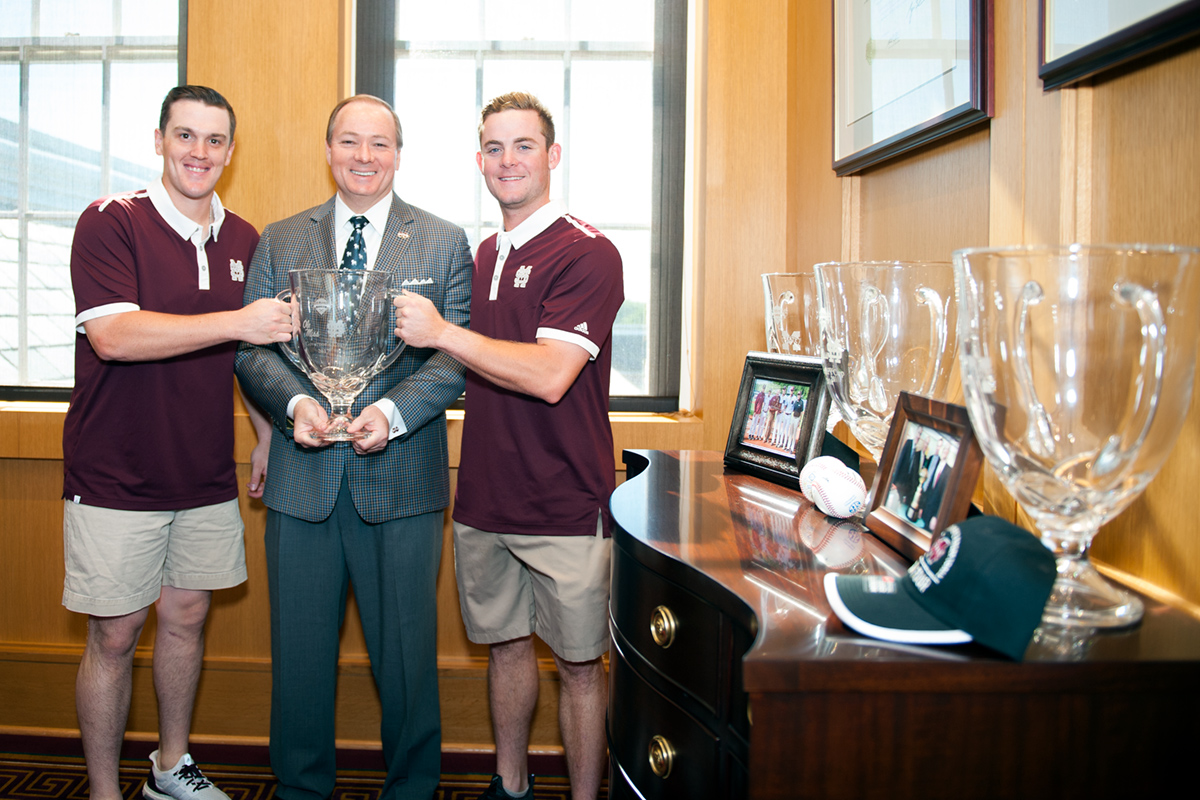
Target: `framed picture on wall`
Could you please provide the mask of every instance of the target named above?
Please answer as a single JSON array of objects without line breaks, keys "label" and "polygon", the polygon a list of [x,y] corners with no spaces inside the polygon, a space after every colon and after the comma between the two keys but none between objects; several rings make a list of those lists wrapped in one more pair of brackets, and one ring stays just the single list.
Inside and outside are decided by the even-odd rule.
[{"label": "framed picture on wall", "polygon": [[1043,90],[1049,90],[1073,83],[1145,54],[1200,33],[1200,0],[1109,0],[1097,3],[1074,0],[1039,0],[1039,76],[1043,81]]},{"label": "framed picture on wall", "polygon": [[866,526],[895,549],[914,560],[927,550],[934,536],[947,526],[966,518],[982,462],[982,454],[965,408],[901,392],[885,446],[867,503]]},{"label": "framed picture on wall", "polygon": [[814,357],[752,352],[747,355],[724,457],[726,467],[753,474],[798,490],[799,468],[821,453],[830,401],[821,360]]},{"label": "framed picture on wall", "polygon": [[833,0],[834,103],[833,168],[839,176],[848,175],[988,119],[992,116],[992,0],[944,0],[938,3],[897,2],[893,0]]}]

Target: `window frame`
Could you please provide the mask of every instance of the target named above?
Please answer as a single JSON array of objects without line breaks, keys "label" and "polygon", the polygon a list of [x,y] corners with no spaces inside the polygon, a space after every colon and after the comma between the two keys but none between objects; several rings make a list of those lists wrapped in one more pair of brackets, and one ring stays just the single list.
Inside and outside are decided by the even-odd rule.
[{"label": "window frame", "polygon": [[[111,165],[112,159],[109,124],[112,64],[159,57],[169,50],[175,50],[178,68],[178,85],[186,84],[188,0],[177,0],[179,7],[176,45],[152,41],[133,45],[126,36],[55,37],[36,35],[15,38],[17,45],[0,46],[0,63],[19,64],[19,118],[17,140],[17,206],[14,212],[0,211],[0,218],[17,219],[17,273],[18,379],[28,371],[28,330],[27,315],[29,255],[28,230],[31,220],[76,219],[83,209],[68,211],[34,211],[29,208],[30,166],[29,87],[31,63],[47,63],[37,57],[39,53],[71,50],[97,56],[88,61],[100,61],[102,80],[100,159],[101,197],[110,193]],[[73,387],[0,384],[0,401],[29,402],[61,402],[70,400]],[[32,31],[40,30],[40,1],[32,0]]]},{"label": "window frame", "polygon": [[[651,217],[650,297],[648,318],[647,395],[610,397],[610,411],[631,412],[673,412],[679,409],[684,274],[685,158],[687,89],[687,46],[688,0],[655,0],[655,50],[653,60],[653,164],[656,171],[652,182]],[[397,13],[395,0],[359,0],[356,5],[355,36],[354,92],[372,94],[394,103],[396,58],[406,44],[395,39]],[[473,99],[478,110],[485,100],[477,97]]]}]

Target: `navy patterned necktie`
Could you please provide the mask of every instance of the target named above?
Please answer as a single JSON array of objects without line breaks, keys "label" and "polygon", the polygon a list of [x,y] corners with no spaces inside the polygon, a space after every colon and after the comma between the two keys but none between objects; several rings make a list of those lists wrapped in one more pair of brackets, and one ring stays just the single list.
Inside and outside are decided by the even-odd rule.
[{"label": "navy patterned necktie", "polygon": [[364,216],[354,216],[349,220],[355,228],[348,239],[341,263],[341,269],[365,269],[367,265],[367,255],[362,231],[369,220]]}]

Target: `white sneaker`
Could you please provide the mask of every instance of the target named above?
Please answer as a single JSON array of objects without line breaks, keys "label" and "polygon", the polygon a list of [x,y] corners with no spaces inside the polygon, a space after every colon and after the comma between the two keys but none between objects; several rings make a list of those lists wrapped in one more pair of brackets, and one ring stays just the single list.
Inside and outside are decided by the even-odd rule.
[{"label": "white sneaker", "polygon": [[143,789],[143,796],[149,800],[231,800],[226,794],[211,783],[202,773],[189,754],[183,755],[170,771],[159,771],[158,766],[158,750],[150,754],[151,774]]}]

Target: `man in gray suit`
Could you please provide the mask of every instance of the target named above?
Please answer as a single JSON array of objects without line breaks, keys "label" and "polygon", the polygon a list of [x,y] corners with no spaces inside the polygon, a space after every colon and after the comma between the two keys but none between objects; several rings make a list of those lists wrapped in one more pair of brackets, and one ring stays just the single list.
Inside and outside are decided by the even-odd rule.
[{"label": "man in gray suit", "polygon": [[[242,385],[270,416],[274,428],[264,502],[269,507],[265,537],[270,589],[273,681],[270,756],[279,783],[275,796],[288,800],[330,797],[335,783],[334,708],[339,640],[348,583],[352,582],[383,713],[381,736],[388,773],[380,798],[430,798],[438,782],[440,769],[440,722],[436,666],[436,580],[442,543],[443,513],[449,498],[445,408],[463,392],[462,365],[433,349],[410,348],[369,384],[352,408],[349,430],[366,436],[352,443],[325,444],[316,437],[329,423],[328,409],[312,383],[272,345],[241,347],[235,367]],[[467,325],[472,261],[463,230],[408,204],[392,192],[402,142],[399,121],[391,107],[380,99],[360,94],[335,106],[327,127],[326,153],[338,193],[324,204],[265,227],[247,278],[245,303],[287,290],[290,269],[372,268],[396,273],[395,285],[414,286],[458,324]]]}]

